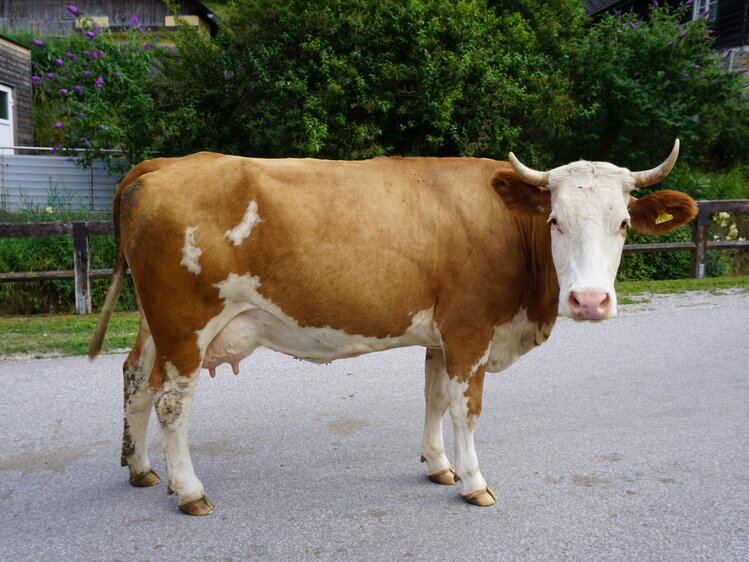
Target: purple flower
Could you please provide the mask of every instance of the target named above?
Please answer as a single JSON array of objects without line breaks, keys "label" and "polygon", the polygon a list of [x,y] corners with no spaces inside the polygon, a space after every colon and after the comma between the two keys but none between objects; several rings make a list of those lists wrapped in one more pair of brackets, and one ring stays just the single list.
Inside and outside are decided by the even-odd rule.
[{"label": "purple flower", "polygon": [[699,116],[696,116],[692,118],[692,121],[696,123],[699,122]]},{"label": "purple flower", "polygon": [[45,75],[48,79],[52,79],[56,77],[55,73],[51,73],[46,73],[46,75]]},{"label": "purple flower", "polygon": [[144,43],[146,44],[143,44],[143,50],[145,51],[149,51],[151,47],[152,46],[148,43]]},{"label": "purple flower", "polygon": [[675,128],[680,128],[681,126],[680,122],[677,122],[674,124]]},{"label": "purple flower", "polygon": [[617,10],[616,10],[614,14],[616,17],[620,17],[621,15],[621,10],[619,9]]},{"label": "purple flower", "polygon": [[86,36],[90,39],[92,39],[96,37],[96,32],[94,31],[86,31]]},{"label": "purple flower", "polygon": [[95,81],[94,86],[97,88],[102,88],[104,81],[102,76],[98,76],[96,80]]},{"label": "purple flower", "polygon": [[54,59],[54,64],[58,66],[62,66],[64,63],[65,62],[61,59],[57,58],[58,59]]},{"label": "purple flower", "polygon": [[86,77],[90,76],[91,75],[91,71],[89,70],[84,70],[82,73],[83,76]]},{"label": "purple flower", "polygon": [[103,124],[100,124],[99,127],[100,131],[101,129],[102,131],[107,130],[107,126]]},{"label": "purple flower", "polygon": [[61,122],[56,122],[53,126],[54,129],[60,129],[64,127],[63,123]]},{"label": "purple flower", "polygon": [[79,60],[77,56],[73,53],[68,52],[64,55],[68,58],[77,62]]},{"label": "purple flower", "polygon": [[739,68],[741,69],[737,69],[737,73],[742,74],[746,73],[748,69],[746,68]]},{"label": "purple flower", "polygon": [[641,83],[641,79],[637,78],[639,79],[635,79],[634,82],[639,85]]},{"label": "purple flower", "polygon": [[139,18],[135,15],[134,15],[130,18],[128,26],[130,27],[134,27],[138,25],[140,22],[139,23]]},{"label": "purple flower", "polygon": [[698,64],[696,64],[692,67],[698,70],[702,68],[702,66]]},{"label": "purple flower", "polygon": [[80,11],[78,8],[73,5],[68,5],[66,8],[69,12],[75,16],[79,16],[80,15]]},{"label": "purple flower", "polygon": [[678,37],[680,39],[681,39],[685,38],[687,34],[686,32],[682,32]]},{"label": "purple flower", "polygon": [[56,147],[51,147],[49,151],[51,153],[56,153],[57,151]]},{"label": "purple flower", "polygon": [[652,0],[652,4],[656,7],[659,7],[659,3],[658,0]]},{"label": "purple flower", "polygon": [[119,71],[115,71],[113,74],[114,79],[115,78],[118,78],[122,76],[122,75]]},{"label": "purple flower", "polygon": [[58,92],[62,95],[67,95],[69,92],[69,90],[64,88],[61,88]]},{"label": "purple flower", "polygon": [[630,21],[629,24],[630,29],[635,29],[636,26],[634,22]]},{"label": "purple flower", "polygon": [[669,47],[673,47],[674,45],[674,41],[670,41],[667,46]]},{"label": "purple flower", "polygon": [[80,92],[84,91],[85,88],[83,86],[79,85],[74,85],[73,88],[76,92]]},{"label": "purple flower", "polygon": [[44,42],[38,39],[32,39],[32,43],[37,46],[44,46],[45,44]]},{"label": "purple flower", "polygon": [[685,72],[681,75],[683,76],[681,77],[688,78],[690,77],[689,73]]},{"label": "purple flower", "polygon": [[31,76],[31,79],[32,83],[38,86],[41,86],[43,82],[41,78],[38,76]]},{"label": "purple flower", "polygon": [[688,0],[684,3],[687,5],[691,5],[693,2],[693,0]]}]

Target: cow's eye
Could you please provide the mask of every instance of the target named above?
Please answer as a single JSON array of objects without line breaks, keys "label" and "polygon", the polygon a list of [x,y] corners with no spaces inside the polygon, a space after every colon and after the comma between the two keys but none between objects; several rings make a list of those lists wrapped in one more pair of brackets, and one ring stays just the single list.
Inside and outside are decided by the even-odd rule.
[{"label": "cow's eye", "polygon": [[623,232],[629,229],[630,227],[630,220],[628,219],[624,219],[626,220],[623,220],[620,226],[620,230]]},{"label": "cow's eye", "polygon": [[552,226],[557,226],[558,224],[557,218],[551,215],[546,223]]}]

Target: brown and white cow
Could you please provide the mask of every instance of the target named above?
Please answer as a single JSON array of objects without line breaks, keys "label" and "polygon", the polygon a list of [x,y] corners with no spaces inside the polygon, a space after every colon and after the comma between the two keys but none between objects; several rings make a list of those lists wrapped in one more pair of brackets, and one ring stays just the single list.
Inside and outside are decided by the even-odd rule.
[{"label": "brown and white cow", "polygon": [[[665,232],[694,218],[697,206],[686,194],[664,190],[636,200],[631,191],[658,182],[670,172],[678,156],[678,140],[669,158],[655,169],[636,173],[607,163],[580,161],[545,172],[530,170],[510,154],[511,163],[471,158],[383,158],[353,162],[300,159],[256,159],[205,153],[174,159],[157,159],[137,165],[118,186],[113,208],[118,247],[114,277],[88,356],[97,355],[128,265],[136,287],[141,313],[139,335],[124,365],[125,421],[122,456],[134,487],[158,484],[147,456],[147,425],[152,405],[160,423],[170,490],[178,494],[180,510],[197,516],[213,510],[192,467],[186,436],[195,386],[201,370],[229,362],[236,372],[240,361],[260,345],[317,363],[402,346],[426,347],[425,422],[421,453],[431,480],[444,485],[461,481],[463,498],[476,505],[491,505],[496,497],[481,474],[474,446],[474,433],[481,410],[484,373],[501,371],[548,338],[558,314],[582,320],[601,320],[616,315],[614,280],[628,227],[651,233]],[[455,447],[454,469],[444,451],[441,420],[448,407],[453,422]]]}]

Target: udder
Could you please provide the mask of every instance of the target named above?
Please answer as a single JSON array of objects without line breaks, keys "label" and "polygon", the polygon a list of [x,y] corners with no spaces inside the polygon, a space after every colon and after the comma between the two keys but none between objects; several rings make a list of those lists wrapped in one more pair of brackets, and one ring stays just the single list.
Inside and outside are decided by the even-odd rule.
[{"label": "udder", "polygon": [[251,354],[258,346],[258,324],[253,314],[257,311],[248,311],[234,317],[214,338],[209,345],[206,351],[202,367],[208,369],[211,377],[215,377],[217,366],[224,363],[230,364],[235,375],[239,373],[239,362]]}]

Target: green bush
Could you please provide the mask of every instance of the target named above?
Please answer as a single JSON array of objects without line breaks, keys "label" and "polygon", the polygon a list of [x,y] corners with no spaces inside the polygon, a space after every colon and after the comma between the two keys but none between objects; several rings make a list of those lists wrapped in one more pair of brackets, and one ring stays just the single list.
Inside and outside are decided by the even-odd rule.
[{"label": "green bush", "polygon": [[184,28],[180,36],[178,54],[165,55],[162,77],[154,91],[160,111],[161,148],[168,154],[206,149],[258,156],[312,156],[350,159],[388,154],[411,155],[477,155],[505,157],[510,148],[529,157],[548,157],[547,142],[550,133],[563,126],[572,106],[566,80],[556,60],[536,47],[537,39],[528,21],[512,10],[496,12],[481,1],[427,0],[335,0],[323,3],[307,0],[250,0],[232,3],[228,29],[215,41]]},{"label": "green bush", "polygon": [[683,23],[691,5],[676,9],[651,7],[648,22],[633,14],[608,15],[590,27],[571,60],[570,73],[573,78],[573,97],[581,106],[583,112],[569,123],[568,136],[560,137],[558,147],[563,160],[580,158],[610,161],[632,168],[646,168],[658,163],[668,152],[677,136],[683,141],[680,162],[705,170],[722,170],[746,161],[749,150],[749,104],[743,91],[744,75],[723,70],[721,57],[714,49],[708,22],[703,18]]}]

